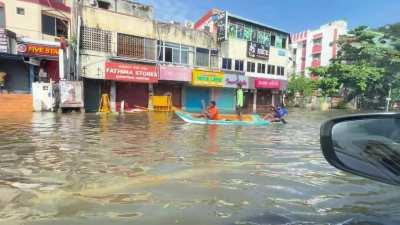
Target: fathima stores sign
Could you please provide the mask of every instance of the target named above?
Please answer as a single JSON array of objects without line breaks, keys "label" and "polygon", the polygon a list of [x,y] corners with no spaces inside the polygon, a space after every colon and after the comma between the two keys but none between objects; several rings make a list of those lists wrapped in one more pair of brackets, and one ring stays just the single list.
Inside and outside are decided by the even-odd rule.
[{"label": "fathima stores sign", "polygon": [[127,63],[112,61],[106,61],[105,66],[105,79],[111,80],[122,81],[134,82],[145,83],[158,83],[158,76],[156,66],[143,64],[139,64]]}]

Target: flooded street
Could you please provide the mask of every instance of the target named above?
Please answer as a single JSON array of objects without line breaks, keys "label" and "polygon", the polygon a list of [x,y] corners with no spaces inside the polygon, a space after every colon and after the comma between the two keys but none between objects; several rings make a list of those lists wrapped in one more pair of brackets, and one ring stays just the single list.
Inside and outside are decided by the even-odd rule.
[{"label": "flooded street", "polygon": [[345,222],[372,221],[376,224],[400,224],[400,191],[398,187],[386,185],[341,172],[329,165],[322,156],[319,144],[319,127],[321,122],[333,115],[313,112],[306,116],[304,112],[296,111],[289,114],[287,125],[275,124],[268,127],[209,126],[187,124],[171,114],[142,114],[115,116],[101,116],[93,114],[66,114],[38,113],[22,116],[0,116],[0,224],[100,224],[203,224],[341,224]]}]

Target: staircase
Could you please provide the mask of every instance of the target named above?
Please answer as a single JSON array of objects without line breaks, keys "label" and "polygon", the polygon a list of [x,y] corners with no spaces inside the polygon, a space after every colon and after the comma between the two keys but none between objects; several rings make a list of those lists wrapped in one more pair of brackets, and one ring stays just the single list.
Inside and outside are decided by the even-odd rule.
[{"label": "staircase", "polygon": [[0,92],[0,113],[17,112],[32,112],[33,110],[33,102],[32,95],[30,94],[1,94]]}]

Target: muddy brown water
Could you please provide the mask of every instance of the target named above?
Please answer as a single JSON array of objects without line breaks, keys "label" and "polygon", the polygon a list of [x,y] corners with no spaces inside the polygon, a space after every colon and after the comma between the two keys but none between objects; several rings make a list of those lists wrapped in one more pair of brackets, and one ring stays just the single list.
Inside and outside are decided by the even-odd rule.
[{"label": "muddy brown water", "polygon": [[63,114],[41,113],[18,115],[0,115],[0,224],[114,224],[202,224],[363,224],[362,221],[368,221],[372,224],[400,224],[400,191],[398,187],[383,184],[338,171],[327,163],[321,153],[319,145],[319,126],[323,120],[343,112],[322,113],[293,110],[287,119],[287,125],[276,124],[266,127],[208,126],[187,124],[172,114],[158,113],[103,116],[92,114]]}]

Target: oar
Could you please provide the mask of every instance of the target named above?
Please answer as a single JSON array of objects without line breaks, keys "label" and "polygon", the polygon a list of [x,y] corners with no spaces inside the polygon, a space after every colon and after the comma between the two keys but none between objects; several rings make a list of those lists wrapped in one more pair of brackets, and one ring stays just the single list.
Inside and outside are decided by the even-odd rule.
[{"label": "oar", "polygon": [[281,118],[281,122],[284,124],[287,124],[286,120],[283,118]]},{"label": "oar", "polygon": [[202,108],[202,113],[206,113],[206,108],[205,101],[203,100],[201,100]]},{"label": "oar", "polygon": [[206,121],[208,121],[207,113],[206,108],[206,104],[204,100],[202,99],[201,101],[203,114],[207,116],[205,116]]}]

